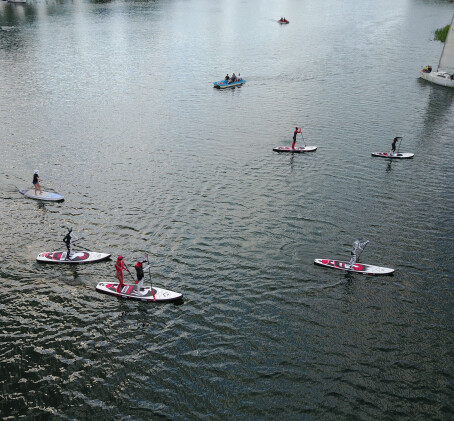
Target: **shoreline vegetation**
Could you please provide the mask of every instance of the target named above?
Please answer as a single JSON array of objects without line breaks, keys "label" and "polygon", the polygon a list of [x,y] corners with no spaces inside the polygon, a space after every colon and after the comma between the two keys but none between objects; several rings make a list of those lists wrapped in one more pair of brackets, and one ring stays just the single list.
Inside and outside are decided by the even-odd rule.
[{"label": "shoreline vegetation", "polygon": [[449,24],[444,27],[436,30],[435,30],[434,34],[435,32],[434,40],[438,40],[444,43],[446,39],[450,26]]}]

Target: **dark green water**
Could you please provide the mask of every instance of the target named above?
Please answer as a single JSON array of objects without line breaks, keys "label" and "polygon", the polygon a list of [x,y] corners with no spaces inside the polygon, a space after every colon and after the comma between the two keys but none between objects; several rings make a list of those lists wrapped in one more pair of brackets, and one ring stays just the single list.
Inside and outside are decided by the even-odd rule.
[{"label": "dark green water", "polygon": [[[421,67],[437,64],[443,45],[432,41],[433,30],[448,24],[452,16],[452,5],[443,1],[250,1],[163,0],[151,2],[35,2],[25,6],[0,3],[0,281],[0,418],[5,419],[129,420],[150,419],[453,419],[454,281],[453,248],[454,170],[453,161],[453,91],[417,79]],[[69,225],[81,236],[80,247],[124,256],[128,265],[148,251],[155,285],[184,293],[185,304],[177,306],[124,301],[96,293],[97,282],[114,280],[113,261],[73,268],[36,264],[37,253],[63,248],[62,239]],[[371,241],[361,261],[398,269],[392,277],[372,277],[343,274],[312,265],[315,258],[348,258],[352,243],[359,235]],[[33,170],[39,168],[44,187],[65,195],[64,203],[41,205],[20,195],[17,190],[30,186]],[[319,146],[316,153],[291,156],[273,154],[272,147],[289,144],[294,126],[302,126],[306,143]],[[414,160],[391,162],[370,157],[373,151],[389,151],[393,136],[404,136],[400,152],[415,152]],[[211,83],[234,71],[248,80],[243,87],[226,91],[213,90]],[[275,21],[285,15],[291,24],[282,26]]]}]

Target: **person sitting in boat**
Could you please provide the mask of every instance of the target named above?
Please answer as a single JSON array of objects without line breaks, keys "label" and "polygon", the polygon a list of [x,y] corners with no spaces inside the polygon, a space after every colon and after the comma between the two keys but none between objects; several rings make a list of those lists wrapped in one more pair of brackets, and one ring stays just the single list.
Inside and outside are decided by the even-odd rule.
[{"label": "person sitting in boat", "polygon": [[225,77],[226,84],[227,83],[229,83],[229,80],[230,78],[228,73]]},{"label": "person sitting in boat", "polygon": [[40,171],[36,170],[34,172],[33,180],[32,182],[34,186],[35,191],[35,195],[37,195],[37,191],[39,188],[40,194],[42,194],[42,189],[41,191],[40,183],[39,182],[41,181],[38,174],[40,173],[38,172]]},{"label": "person sitting in boat", "polygon": [[427,73],[431,73],[432,71],[432,66],[428,65],[423,69],[423,72]]},{"label": "person sitting in boat", "polygon": [[144,270],[148,270],[150,266],[143,267],[143,263],[148,262],[145,260],[138,260],[135,266],[137,277],[137,282],[136,289],[138,293],[147,294],[145,293],[147,292],[143,293],[142,292],[144,288],[143,284],[144,280]]},{"label": "person sitting in boat", "polygon": [[237,81],[241,81],[242,79],[240,72],[237,77]]},{"label": "person sitting in boat", "polygon": [[233,83],[237,81],[237,77],[236,77],[235,73],[233,73],[230,79],[230,83]]}]

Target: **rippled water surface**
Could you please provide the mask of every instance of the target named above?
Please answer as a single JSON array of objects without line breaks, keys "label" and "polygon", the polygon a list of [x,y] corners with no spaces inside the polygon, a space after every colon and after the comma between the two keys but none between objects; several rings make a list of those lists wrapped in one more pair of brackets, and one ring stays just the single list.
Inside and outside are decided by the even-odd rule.
[{"label": "rippled water surface", "polygon": [[[443,44],[431,40],[433,30],[449,24],[454,8],[449,2],[422,0],[345,1],[291,0],[239,1],[180,0],[89,2],[38,2],[21,5],[0,3],[0,274],[2,290],[0,297],[0,418],[5,419],[448,419],[454,418],[453,241],[454,190],[453,145],[453,90],[417,80],[420,67],[438,62]],[[72,226],[80,238],[78,247],[124,255],[127,264],[149,252],[155,285],[184,293],[183,305],[159,305],[121,300],[95,292],[97,282],[114,280],[113,261],[77,267],[37,265],[38,252],[62,249],[66,228]],[[348,259],[352,242],[359,236],[371,240],[362,261],[398,269],[392,277],[372,277],[344,274],[312,265],[315,258]],[[39,204],[20,195],[17,190],[30,186],[33,169],[39,169],[43,187],[65,195],[61,204]],[[304,142],[319,147],[315,153],[291,156],[272,153],[273,146],[290,144],[294,126],[303,126]],[[415,152],[415,159],[391,162],[370,157],[373,151],[389,151],[392,137],[403,136],[400,152]],[[241,72],[248,83],[234,90],[218,91],[211,86],[228,72]],[[285,15],[291,24],[281,26],[275,21]]]}]

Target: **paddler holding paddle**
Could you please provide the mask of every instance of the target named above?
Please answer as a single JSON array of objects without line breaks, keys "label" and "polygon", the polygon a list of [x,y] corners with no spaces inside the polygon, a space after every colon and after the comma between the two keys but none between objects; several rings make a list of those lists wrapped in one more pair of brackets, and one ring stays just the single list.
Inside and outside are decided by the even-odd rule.
[{"label": "paddler holding paddle", "polygon": [[[138,259],[138,260],[134,267],[135,267],[137,276],[137,283],[136,288],[139,295],[144,288],[143,284],[144,280],[144,270],[148,270],[150,266],[149,265],[144,268],[142,264],[148,261],[146,260],[142,260]],[[145,291],[142,295],[143,295],[147,294],[146,293]]]},{"label": "paddler holding paddle", "polygon": [[67,249],[66,260],[70,260],[71,259],[72,249],[72,238],[73,240],[72,228],[69,228],[69,230],[65,237],[64,236],[63,241],[66,245]]},{"label": "paddler holding paddle", "polygon": [[359,257],[364,250],[365,246],[369,243],[369,239],[363,242],[361,240],[363,239],[359,238],[354,242],[352,251],[351,252],[351,258],[349,264],[350,270],[359,261]]},{"label": "paddler holding paddle", "polygon": [[42,191],[40,185],[39,171],[35,169],[33,177],[33,181],[32,182],[34,186],[35,196],[37,195],[37,190],[39,189],[41,195],[42,193]]},{"label": "paddler holding paddle", "polygon": [[394,155],[396,151],[396,144],[400,138],[401,139],[403,138],[401,137],[395,137],[392,142],[392,150],[391,155]]},{"label": "paddler holding paddle", "polygon": [[127,270],[129,273],[129,271],[125,266],[123,261],[123,257],[121,255],[117,257],[117,260],[115,264],[116,276],[119,282],[119,284],[117,287],[117,292],[120,293],[123,286],[123,269]]},{"label": "paddler holding paddle", "polygon": [[292,149],[293,149],[294,151],[295,147],[296,142],[297,134],[301,133],[301,128],[297,127],[296,126],[293,137]]}]

